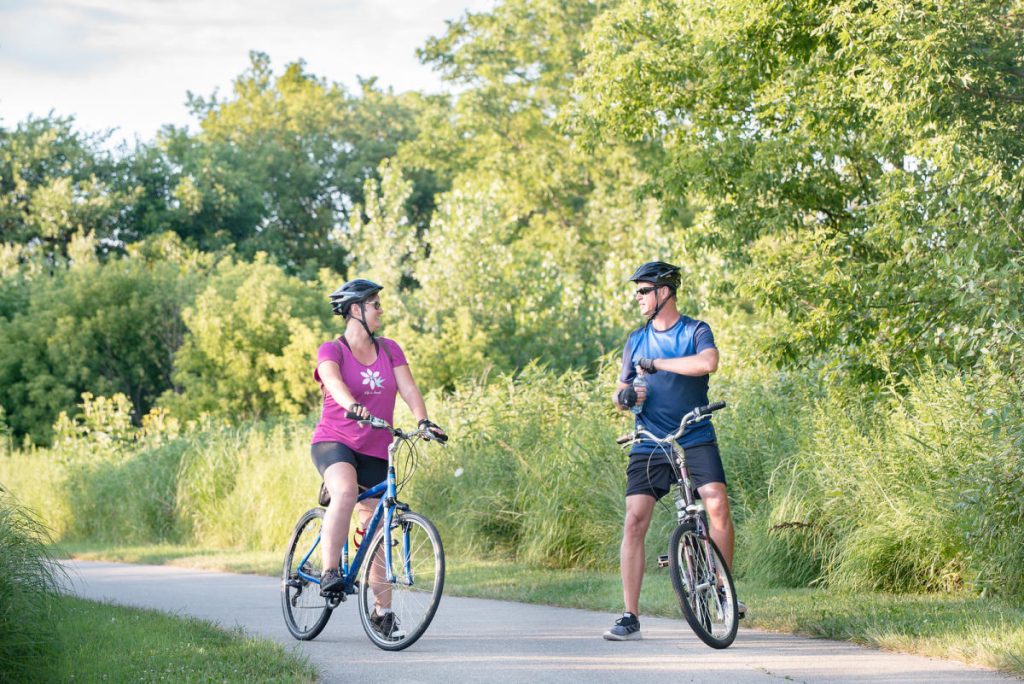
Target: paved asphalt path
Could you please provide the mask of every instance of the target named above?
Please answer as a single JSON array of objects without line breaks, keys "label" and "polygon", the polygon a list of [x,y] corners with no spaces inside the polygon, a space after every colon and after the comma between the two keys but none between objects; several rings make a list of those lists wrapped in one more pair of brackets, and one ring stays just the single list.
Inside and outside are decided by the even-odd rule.
[{"label": "paved asphalt path", "polygon": [[323,633],[313,642],[297,642],[286,632],[280,608],[280,582],[273,578],[202,571],[166,566],[147,566],[65,560],[71,591],[83,597],[195,616],[280,642],[305,654],[320,671],[324,682],[454,683],[555,682],[561,684],[639,681],[708,682],[905,682],[936,684],[942,682],[1008,682],[1020,680],[955,662],[879,651],[843,643],[742,629],[732,647],[723,651],[710,649],[697,639],[683,620],[642,618],[644,640],[631,642],[605,642],[600,636],[616,616],[589,611],[444,596],[432,625],[418,642],[404,652],[390,653],[374,648],[363,632],[352,600],[339,606]]}]

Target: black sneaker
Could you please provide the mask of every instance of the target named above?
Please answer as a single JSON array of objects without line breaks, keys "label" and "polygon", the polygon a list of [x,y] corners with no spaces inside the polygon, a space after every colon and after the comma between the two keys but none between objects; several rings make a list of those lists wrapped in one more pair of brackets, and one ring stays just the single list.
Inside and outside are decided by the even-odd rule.
[{"label": "black sneaker", "polygon": [[406,633],[400,628],[399,621],[392,610],[380,615],[375,609],[371,614],[369,620],[374,629],[385,638],[397,640],[405,637]]},{"label": "black sneaker", "polygon": [[324,571],[321,576],[320,591],[321,595],[340,593],[344,588],[344,580],[338,568],[331,568]]},{"label": "black sneaker", "polygon": [[638,618],[633,613],[625,612],[623,616],[616,621],[612,628],[606,631],[603,636],[606,640],[620,641],[641,639],[640,626]]}]

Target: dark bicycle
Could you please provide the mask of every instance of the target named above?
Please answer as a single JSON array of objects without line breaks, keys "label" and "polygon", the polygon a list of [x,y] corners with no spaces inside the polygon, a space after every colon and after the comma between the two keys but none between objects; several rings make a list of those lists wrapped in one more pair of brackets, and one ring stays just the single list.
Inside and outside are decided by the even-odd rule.
[{"label": "dark bicycle", "polygon": [[674,456],[670,461],[676,476],[675,498],[677,517],[677,525],[670,538],[668,559],[673,587],[686,620],[699,638],[711,647],[722,649],[732,644],[737,634],[739,617],[735,588],[731,574],[717,546],[711,538],[708,519],[702,505],[696,502],[683,448],[677,443],[689,427],[710,417],[711,413],[726,407],[725,402],[717,402],[707,406],[699,407],[683,416],[677,431],[660,439],[643,428],[616,440],[621,446],[642,440],[670,446]]},{"label": "dark bicycle", "polygon": [[[415,643],[428,627],[437,609],[444,585],[445,561],[441,539],[434,525],[396,497],[415,469],[417,441],[440,441],[426,428],[408,433],[390,426],[386,421],[372,417],[359,421],[376,429],[387,429],[396,437],[388,450],[388,468],[385,480],[359,495],[358,500],[380,498],[366,529],[364,539],[350,564],[348,542],[342,548],[339,568],[344,579],[344,589],[337,593],[322,596],[320,590],[321,564],[319,547],[324,507],[309,509],[299,520],[289,542],[283,565],[281,596],[286,627],[297,640],[312,640],[322,632],[336,607],[351,595],[356,595],[361,622],[370,640],[384,650],[399,651]],[[376,603],[391,606],[395,620],[386,631],[373,621]],[[403,480],[397,480],[395,463],[399,455],[404,456]]]}]

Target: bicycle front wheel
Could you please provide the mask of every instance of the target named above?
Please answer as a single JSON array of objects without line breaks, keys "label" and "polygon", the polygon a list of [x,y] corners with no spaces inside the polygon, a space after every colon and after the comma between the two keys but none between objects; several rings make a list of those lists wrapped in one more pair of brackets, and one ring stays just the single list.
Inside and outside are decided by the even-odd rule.
[{"label": "bicycle front wheel", "polygon": [[287,628],[294,638],[301,640],[310,640],[319,635],[326,625],[332,613],[332,606],[321,596],[319,583],[311,581],[302,575],[319,578],[322,571],[321,552],[318,548],[324,513],[323,508],[315,508],[306,512],[300,519],[293,533],[284,559],[281,590],[282,607]]},{"label": "bicycle front wheel", "polygon": [[[380,648],[391,651],[401,650],[415,643],[428,627],[436,612],[443,589],[445,568],[444,554],[439,534],[433,524],[423,516],[410,512],[396,513],[388,535],[383,530],[376,535],[367,553],[367,560],[361,574],[358,602],[361,622],[371,641]],[[389,569],[384,552],[390,540],[391,557]]]},{"label": "bicycle front wheel", "polygon": [[718,548],[710,538],[700,535],[689,526],[681,525],[674,531],[670,541],[669,554],[672,584],[687,622],[699,638],[713,648],[723,649],[732,644],[736,636],[738,627],[738,616],[735,587],[731,575]]}]

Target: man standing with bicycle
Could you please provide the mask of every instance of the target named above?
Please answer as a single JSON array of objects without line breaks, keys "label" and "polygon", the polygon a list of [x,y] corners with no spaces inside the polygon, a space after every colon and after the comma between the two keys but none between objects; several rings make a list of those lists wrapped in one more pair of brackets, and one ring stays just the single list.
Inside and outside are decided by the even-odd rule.
[{"label": "man standing with bicycle", "polygon": [[[612,399],[617,408],[635,412],[637,425],[662,438],[676,431],[685,413],[708,403],[709,375],[717,370],[720,357],[708,324],[679,314],[675,295],[680,283],[680,268],[663,262],[648,262],[639,267],[628,280],[638,286],[634,294],[646,324],[631,333],[625,344],[619,381]],[[632,448],[627,469],[626,512],[620,556],[625,612],[604,635],[604,639],[617,641],[641,639],[638,604],[644,573],[645,539],[657,501],[669,492],[675,480],[670,451],[649,442],[637,441]],[[680,438],[692,480],[709,516],[712,536],[728,565],[732,565],[734,533],[728,502],[725,474],[711,421],[703,421]],[[740,618],[747,608],[738,602]]]}]

